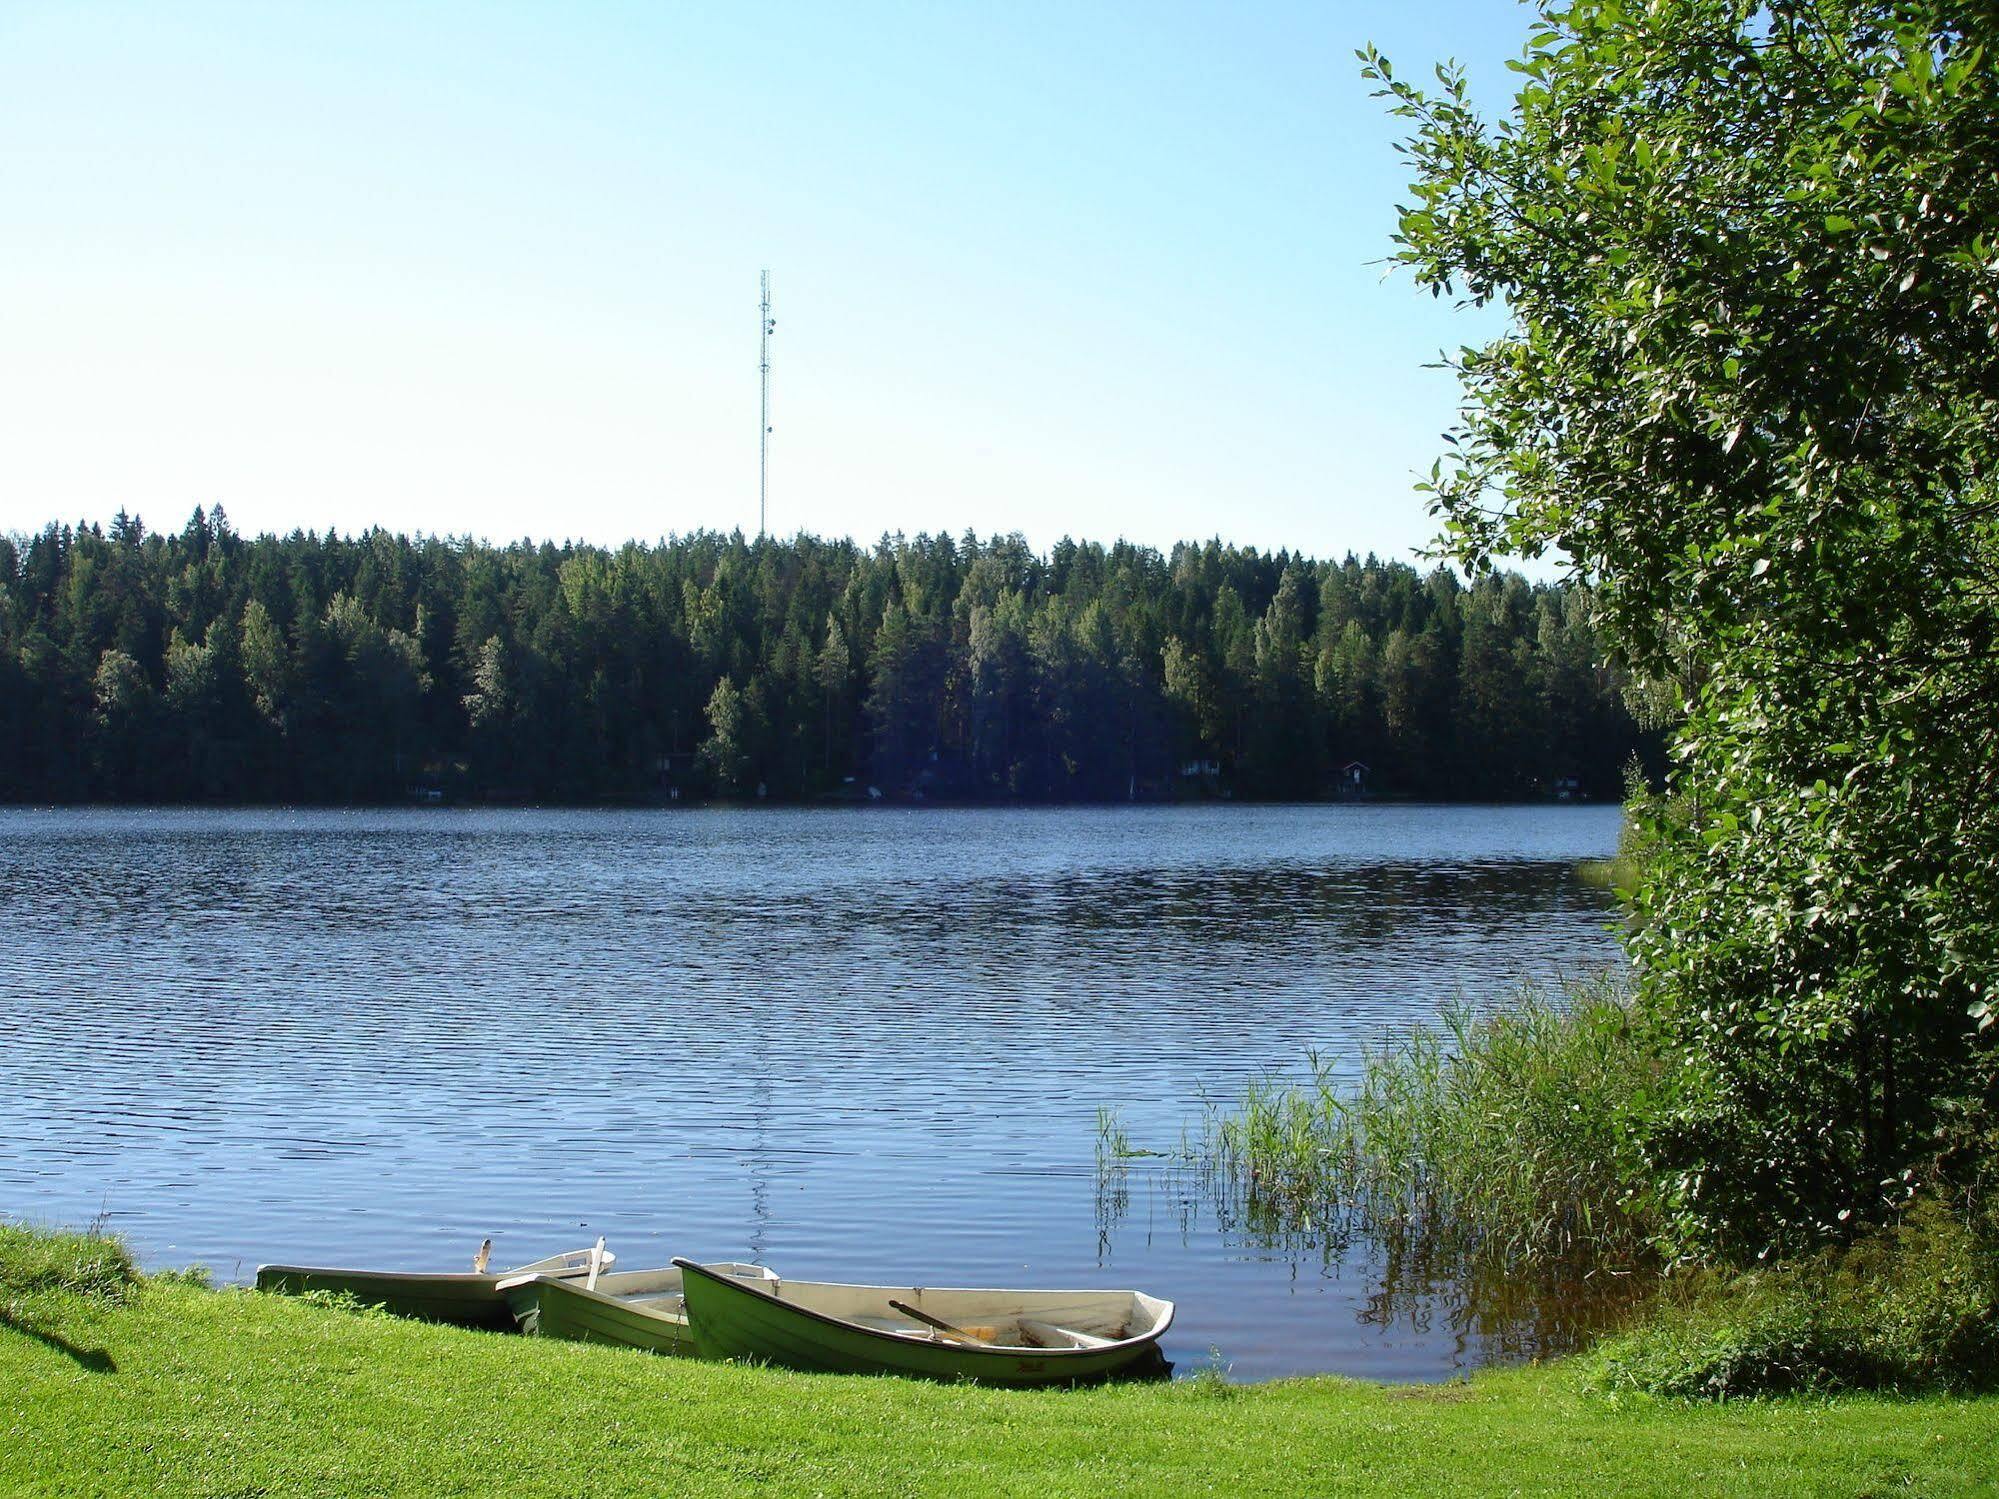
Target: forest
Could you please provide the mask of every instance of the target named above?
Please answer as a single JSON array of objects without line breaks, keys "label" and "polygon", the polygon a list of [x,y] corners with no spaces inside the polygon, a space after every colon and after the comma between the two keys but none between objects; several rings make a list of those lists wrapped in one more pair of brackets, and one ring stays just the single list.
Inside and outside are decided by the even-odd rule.
[{"label": "forest", "polygon": [[588,802],[703,797],[1092,800],[1359,795],[1462,799],[1617,796],[1625,764],[1645,740],[1601,651],[1586,590],[1494,573],[1466,586],[1454,572],[1349,556],[1337,562],[1208,542],[1158,550],[1064,540],[1040,556],[1020,536],[886,536],[878,544],[699,533],[617,548],[325,531],[245,537],[215,507],[174,533],[150,531],[135,517],[0,538],[0,799],[357,803],[405,799]]}]

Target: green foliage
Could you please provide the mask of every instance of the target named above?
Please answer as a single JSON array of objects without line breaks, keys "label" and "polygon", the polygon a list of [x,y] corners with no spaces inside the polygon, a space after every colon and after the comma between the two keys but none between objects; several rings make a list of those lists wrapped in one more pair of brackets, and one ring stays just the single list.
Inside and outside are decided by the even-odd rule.
[{"label": "green foliage", "polygon": [[0,1298],[33,1297],[54,1293],[117,1299],[126,1295],[139,1279],[133,1259],[120,1240],[93,1232],[56,1231],[0,1222]]},{"label": "green foliage", "polygon": [[1327,1058],[1312,1056],[1313,1080],[1303,1086],[1275,1078],[1252,1083],[1233,1108],[1209,1110],[1200,1143],[1200,1155],[1241,1187],[1253,1209],[1292,1220],[1349,1218],[1372,1234],[1389,1227],[1445,1257],[1511,1264],[1576,1257],[1612,1262],[1643,1259],[1658,1223],[1627,1133],[1659,1085],[1659,1062],[1622,993],[1608,980],[1573,986],[1558,1002],[1529,991],[1515,1005],[1481,1016],[1461,1006],[1446,1012],[1443,1028],[1421,1027],[1363,1058],[1358,1078],[1348,1082]]},{"label": "green foliage", "polygon": [[1999,1247],[1937,1203],[1919,1202],[1905,1222],[1854,1243],[1769,1269],[1733,1275],[1692,1272],[1669,1287],[1654,1315],[1636,1330],[1613,1339],[1590,1356],[1590,1379],[1600,1389],[1713,1399],[1809,1391],[1892,1390],[1907,1393],[1984,1390],[1999,1385]]},{"label": "green foliage", "polygon": [[1461,559],[1558,550],[1593,585],[1612,646],[1681,716],[1669,793],[1646,823],[1647,861],[1632,928],[1643,1001],[1677,1054],[1646,1146],[1674,1246],[1686,1254],[1791,1252],[1890,1216],[1923,1183],[1950,1190],[1951,1140],[1993,1115],[1999,1080],[1999,488],[1999,53],[1999,12],[1986,0],[1542,0],[1510,119],[1494,128],[1476,116],[1457,70],[1419,90],[1370,52],[1366,69],[1412,126],[1413,200],[1401,213],[1398,259],[1435,292],[1505,302],[1512,329],[1455,360],[1465,397],[1461,430],[1428,487]]},{"label": "green foliage", "polygon": [[725,794],[739,794],[748,791],[757,761],[763,731],[762,716],[752,694],[745,694],[726,676],[718,682],[705,710],[711,733],[701,746],[699,757],[714,786]]},{"label": "green foliage", "polygon": [[1467,591],[1449,575],[1350,557],[1339,563],[1209,544],[1171,551],[1063,542],[1042,558],[1016,537],[893,537],[870,549],[802,536],[787,542],[703,533],[620,549],[306,533],[247,539],[200,511],[179,535],[150,534],[133,519],[0,541],[0,798],[381,801],[422,790],[475,798],[573,801],[692,794],[865,795],[1118,800],[1182,795],[1319,796],[1338,786],[1342,765],[1365,762],[1377,793],[1528,797],[1569,776],[1602,797],[1639,736],[1599,651],[1585,591],[1494,577]]}]

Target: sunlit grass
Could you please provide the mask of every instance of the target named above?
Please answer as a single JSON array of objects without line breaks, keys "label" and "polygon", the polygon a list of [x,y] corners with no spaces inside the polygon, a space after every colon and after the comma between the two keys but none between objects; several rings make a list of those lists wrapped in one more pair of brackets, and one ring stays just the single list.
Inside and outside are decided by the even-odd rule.
[{"label": "sunlit grass", "polygon": [[50,1289],[21,1294],[17,1320],[0,1323],[0,1493],[146,1494],[1217,1495],[1612,1493],[1847,1494],[1870,1491],[1962,1492],[1999,1466],[1999,1402],[1859,1400],[1718,1406],[1589,1396],[1566,1366],[1506,1371],[1440,1387],[1385,1388],[1330,1378],[1236,1387],[1214,1372],[1194,1381],[1081,1390],[1006,1391],[868,1377],[812,1376],[420,1324],[287,1298],[146,1278],[116,1297]]},{"label": "sunlit grass", "polygon": [[138,1281],[137,1268],[126,1246],[118,1239],[94,1230],[64,1231],[0,1222],[0,1298],[32,1297],[53,1294],[118,1298],[127,1294]]},{"label": "sunlit grass", "polygon": [[1608,859],[1579,861],[1576,867],[1577,876],[1582,882],[1595,888],[1617,891],[1634,888],[1638,873],[1638,866],[1630,859],[1621,855]]}]

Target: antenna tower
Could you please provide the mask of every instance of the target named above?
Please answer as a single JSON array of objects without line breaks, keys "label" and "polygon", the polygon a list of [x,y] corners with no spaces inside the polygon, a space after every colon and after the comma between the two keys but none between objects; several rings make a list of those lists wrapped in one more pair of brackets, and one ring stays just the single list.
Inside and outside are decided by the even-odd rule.
[{"label": "antenna tower", "polygon": [[770,423],[770,338],[775,326],[771,313],[769,269],[761,271],[760,361],[761,397],[759,494],[759,538],[766,533],[768,458]]}]

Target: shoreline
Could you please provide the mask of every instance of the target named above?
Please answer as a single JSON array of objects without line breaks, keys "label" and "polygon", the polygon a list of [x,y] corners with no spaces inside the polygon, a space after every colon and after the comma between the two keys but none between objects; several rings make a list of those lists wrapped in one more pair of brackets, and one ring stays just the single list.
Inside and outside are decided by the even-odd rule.
[{"label": "shoreline", "polygon": [[1890,1487],[1962,1492],[1999,1467],[1999,1398],[1845,1396],[1702,1404],[1586,1392],[1573,1360],[1487,1372],[1441,1385],[1379,1385],[1329,1375],[1236,1385],[1205,1374],[1174,1382],[1017,1392],[667,1359],[621,1349],[445,1328],[241,1290],[210,1290],[169,1275],[143,1278],[110,1295],[22,1291],[0,1278],[0,1405],[12,1441],[0,1444],[0,1488],[91,1492],[880,1494],[1541,1492],[1846,1494]]}]

